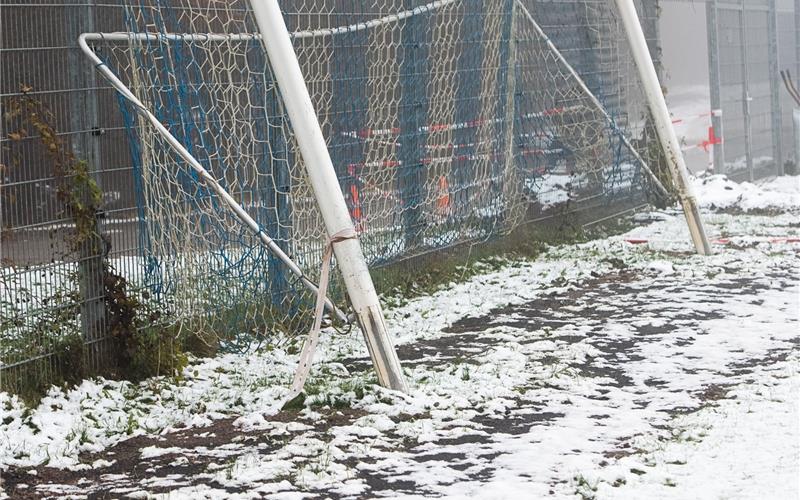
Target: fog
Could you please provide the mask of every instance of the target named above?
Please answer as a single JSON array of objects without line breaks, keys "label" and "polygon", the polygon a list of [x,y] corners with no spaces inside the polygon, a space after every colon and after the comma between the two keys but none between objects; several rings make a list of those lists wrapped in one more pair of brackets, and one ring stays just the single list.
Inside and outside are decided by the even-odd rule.
[{"label": "fog", "polygon": [[661,2],[662,11],[660,21],[663,63],[665,71],[665,83],[668,88],[699,85],[708,86],[708,64],[705,3],[677,2]]},{"label": "fog", "polygon": [[708,129],[711,118],[699,116],[709,112],[710,106],[709,101],[708,60],[705,4],[686,2],[661,2],[660,33],[662,49],[663,75],[662,83],[667,89],[667,101],[674,119],[679,120],[674,125],[677,133],[684,146],[684,155],[688,168],[695,172],[705,169],[710,161],[709,153],[696,145],[708,138]]}]

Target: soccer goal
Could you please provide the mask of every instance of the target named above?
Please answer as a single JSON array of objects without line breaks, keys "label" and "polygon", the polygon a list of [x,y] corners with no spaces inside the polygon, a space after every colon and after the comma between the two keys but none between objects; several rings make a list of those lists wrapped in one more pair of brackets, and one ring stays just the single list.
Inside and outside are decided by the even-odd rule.
[{"label": "soccer goal", "polygon": [[[524,221],[532,203],[545,210],[555,205],[602,200],[632,193],[677,191],[685,207],[694,203],[669,149],[657,146],[663,117],[650,108],[636,76],[635,56],[619,12],[606,3],[582,2],[580,11],[555,2],[449,0],[357,2],[286,2],[282,13],[276,0],[163,0],[131,2],[125,9],[126,32],[82,34],[80,44],[84,52],[117,91],[135,163],[143,258],[143,284],[156,292],[172,313],[196,329],[212,331],[221,327],[248,330],[244,325],[268,323],[309,327],[318,333],[321,306],[342,323],[355,319],[363,331],[381,384],[400,390],[406,387],[367,267],[392,262],[510,231]],[[342,280],[334,279],[331,301],[325,294],[330,249]],[[307,369],[316,339],[312,334],[301,357]],[[666,159],[673,176],[664,176],[656,167]],[[588,37],[592,51],[573,45]],[[221,325],[232,317],[241,323]],[[343,311],[349,300],[352,316]]]}]

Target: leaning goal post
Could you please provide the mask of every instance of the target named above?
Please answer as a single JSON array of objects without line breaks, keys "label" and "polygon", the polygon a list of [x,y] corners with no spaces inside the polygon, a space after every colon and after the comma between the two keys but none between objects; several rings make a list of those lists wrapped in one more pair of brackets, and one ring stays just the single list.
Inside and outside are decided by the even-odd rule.
[{"label": "leaning goal post", "polygon": [[656,131],[664,153],[687,223],[691,238],[698,254],[704,255],[712,253],[711,247],[705,229],[694,192],[690,182],[688,172],[678,138],[675,132],[667,106],[636,10],[633,0],[615,0],[617,5],[631,50],[650,111],[654,119]]},{"label": "leaning goal post", "polygon": [[[402,370],[385,322],[378,297],[356,234],[354,225],[338,182],[331,158],[309,94],[277,0],[250,0],[256,22],[261,33],[263,44],[267,52],[305,164],[309,179],[326,227],[329,241],[335,254],[357,319],[365,338],[380,384],[391,389],[408,391]],[[302,359],[300,363],[307,363],[303,369],[307,369],[311,359],[308,353],[309,359]],[[315,339],[309,338],[307,345],[312,345]],[[297,392],[303,387],[294,387]]]}]

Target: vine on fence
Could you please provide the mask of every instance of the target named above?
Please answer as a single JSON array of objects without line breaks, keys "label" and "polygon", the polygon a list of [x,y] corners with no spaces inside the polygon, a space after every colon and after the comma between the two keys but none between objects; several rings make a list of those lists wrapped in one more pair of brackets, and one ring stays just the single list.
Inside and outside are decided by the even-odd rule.
[{"label": "vine on fence", "polygon": [[[91,174],[88,162],[77,158],[61,139],[53,126],[56,117],[32,95],[30,87],[23,87],[21,95],[5,100],[3,118],[11,145],[25,141],[37,141],[45,152],[57,184],[55,198],[64,216],[70,219],[74,227],[67,235],[65,254],[57,257],[67,262],[99,258],[103,317],[97,319],[104,335],[108,337],[110,349],[106,349],[98,373],[90,373],[87,350],[81,330],[81,305],[91,299],[79,293],[81,280],[91,279],[79,265],[77,271],[69,272],[63,284],[64,292],[60,290],[48,298],[34,297],[35,292],[26,289],[18,290],[27,301],[34,301],[47,307],[33,312],[17,309],[16,320],[0,328],[0,336],[11,328],[24,331],[14,337],[25,343],[25,329],[31,330],[33,339],[47,338],[48,342],[41,342],[43,350],[48,348],[59,373],[50,380],[31,379],[37,387],[16,388],[17,392],[32,394],[43,392],[51,382],[71,383],[93,374],[136,380],[155,375],[175,374],[187,362],[173,328],[167,327],[163,315],[145,292],[138,294],[132,291],[126,278],[116,271],[109,260],[110,241],[98,232],[98,221],[101,215],[102,192]],[[20,168],[20,159],[14,159],[11,166]],[[30,315],[42,316],[32,321]],[[14,286],[12,279],[5,286]]]}]

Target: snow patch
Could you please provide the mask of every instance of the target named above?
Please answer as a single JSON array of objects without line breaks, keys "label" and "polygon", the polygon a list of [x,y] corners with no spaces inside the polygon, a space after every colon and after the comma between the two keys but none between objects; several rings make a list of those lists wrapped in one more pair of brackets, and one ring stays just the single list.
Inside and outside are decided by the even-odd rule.
[{"label": "snow patch", "polygon": [[695,193],[700,204],[703,208],[722,209],[737,208],[746,211],[770,209],[787,210],[797,209],[800,205],[800,176],[783,176],[763,180],[755,184],[747,182],[737,183],[729,179],[723,174],[696,177],[693,182]]}]

